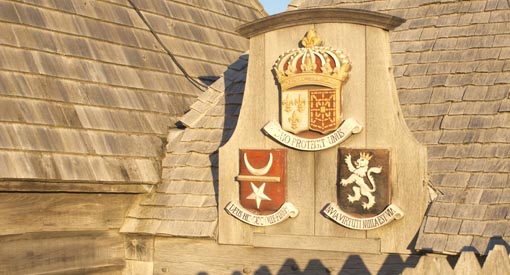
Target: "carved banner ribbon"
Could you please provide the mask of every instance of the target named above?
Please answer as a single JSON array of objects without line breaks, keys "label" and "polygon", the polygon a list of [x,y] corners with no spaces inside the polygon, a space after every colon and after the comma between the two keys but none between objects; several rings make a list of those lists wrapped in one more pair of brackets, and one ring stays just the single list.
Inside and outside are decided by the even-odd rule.
[{"label": "carved banner ribbon", "polygon": [[322,211],[322,213],[337,223],[345,227],[358,230],[368,230],[377,228],[382,226],[396,219],[397,220],[401,219],[404,215],[403,211],[397,206],[393,204],[388,205],[382,212],[375,216],[366,218],[362,218],[354,217],[341,210],[336,203],[329,203]]},{"label": "carved banner ribbon", "polygon": [[254,214],[244,208],[237,202],[231,201],[226,205],[225,209],[227,213],[242,221],[251,225],[258,226],[268,226],[280,223],[288,218],[292,218],[297,216],[299,212],[297,208],[293,204],[289,202],[284,203],[280,208],[280,209],[273,213],[268,215],[260,215]]},{"label": "carved banner ribbon", "polygon": [[353,117],[345,120],[339,128],[330,134],[320,138],[312,139],[302,138],[283,130],[277,121],[271,121],[266,124],[263,129],[265,132],[277,141],[289,147],[304,151],[317,151],[336,146],[344,141],[353,134],[358,134],[362,129],[362,127]]}]

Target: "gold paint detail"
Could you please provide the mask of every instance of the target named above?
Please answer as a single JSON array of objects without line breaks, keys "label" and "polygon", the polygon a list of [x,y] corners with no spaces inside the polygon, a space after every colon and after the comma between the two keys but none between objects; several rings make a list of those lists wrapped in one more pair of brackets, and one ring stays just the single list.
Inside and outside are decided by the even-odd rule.
[{"label": "gold paint detail", "polygon": [[289,50],[280,56],[273,66],[283,91],[300,85],[318,85],[340,90],[343,83],[347,81],[351,67],[351,63],[348,57],[341,51],[328,47],[322,47],[323,44],[316,31],[311,29],[301,41],[302,48]]},{"label": "gold paint detail", "polygon": [[301,41],[302,46],[306,48],[312,48],[316,46],[321,46],[323,45],[323,41],[318,37],[317,32],[315,29],[310,29],[305,36]]},{"label": "gold paint detail", "polygon": [[291,132],[296,134],[302,131],[308,130],[309,126],[309,121],[308,117],[309,113],[309,104],[308,91],[304,90],[294,90],[290,91],[285,91],[282,95],[282,104],[281,113],[282,123],[287,131]]},{"label": "gold paint detail", "polygon": [[296,95],[296,94],[289,95],[289,93],[287,93],[285,98],[282,102],[282,107],[284,112],[287,113],[287,119],[291,126],[294,131],[298,130],[300,122],[307,118],[303,117],[308,114],[304,113],[307,109],[306,107],[308,103],[304,96],[300,93]]}]

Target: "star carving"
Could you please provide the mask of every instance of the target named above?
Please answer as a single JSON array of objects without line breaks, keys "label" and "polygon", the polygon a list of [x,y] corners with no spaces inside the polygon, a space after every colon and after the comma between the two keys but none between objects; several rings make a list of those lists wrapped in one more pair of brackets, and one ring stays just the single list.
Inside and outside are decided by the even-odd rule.
[{"label": "star carving", "polygon": [[251,186],[253,191],[250,195],[246,197],[246,199],[255,200],[256,200],[257,209],[260,209],[260,205],[261,201],[266,200],[271,200],[264,192],[265,187],[266,183],[265,182],[259,187],[258,187],[252,182],[251,181]]}]

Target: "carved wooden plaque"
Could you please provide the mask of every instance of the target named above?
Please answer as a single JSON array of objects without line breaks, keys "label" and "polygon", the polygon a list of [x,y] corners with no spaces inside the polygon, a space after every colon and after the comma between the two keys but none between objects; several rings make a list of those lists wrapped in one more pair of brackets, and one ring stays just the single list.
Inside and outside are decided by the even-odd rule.
[{"label": "carved wooden plaque", "polygon": [[390,155],[389,150],[383,149],[358,149],[340,148],[338,154],[338,183],[337,194],[338,204],[341,209],[349,214],[361,217],[367,217],[374,216],[382,212],[391,202],[390,159]]},{"label": "carved wooden plaque", "polygon": [[286,186],[287,182],[286,167],[286,150],[282,149],[275,149],[271,150],[263,149],[258,150],[252,149],[239,149],[240,159],[240,169],[239,174],[236,179],[240,184],[239,191],[239,202],[231,201],[226,205],[225,210],[231,215],[244,222],[254,226],[270,226],[281,222],[289,218],[295,217],[299,212],[292,203],[286,201]]},{"label": "carved wooden plaque", "polygon": [[341,51],[327,47],[323,47],[321,41],[317,36],[316,30],[311,29],[301,41],[302,48],[290,50],[282,54],[274,64],[273,69],[279,84],[281,101],[280,112],[280,123],[276,121],[269,121],[264,128],[265,132],[279,143],[292,148],[305,151],[319,151],[336,146],[348,138],[351,134],[355,134],[361,131],[362,126],[352,118],[343,119],[342,108],[342,87],[348,79],[351,68],[351,63],[348,57]]},{"label": "carved wooden plaque", "polygon": [[286,155],[284,150],[240,150],[240,173],[238,179],[240,183],[240,201],[242,206],[254,213],[259,214],[265,214],[272,213],[279,209],[285,201],[286,197],[285,189],[286,181]]},{"label": "carved wooden plaque", "polygon": [[400,219],[405,215],[398,206],[391,204],[391,170],[390,154],[389,150],[383,149],[360,149],[340,148],[338,154],[338,166],[337,197],[338,203],[329,203],[321,212],[328,217],[337,223],[345,227],[357,230],[368,230],[378,228],[396,219]]}]

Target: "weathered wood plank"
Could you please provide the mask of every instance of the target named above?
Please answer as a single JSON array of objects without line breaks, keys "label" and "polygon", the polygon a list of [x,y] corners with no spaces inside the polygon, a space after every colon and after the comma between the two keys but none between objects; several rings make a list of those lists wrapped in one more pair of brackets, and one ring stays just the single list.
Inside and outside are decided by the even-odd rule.
[{"label": "weathered wood plank", "polygon": [[[94,61],[62,56],[50,53],[38,51],[32,51],[28,52],[22,49],[12,48],[6,48],[2,49],[7,61],[0,64],[1,69],[37,74],[43,73],[55,77],[72,79],[81,81],[101,83],[105,85],[111,85],[153,90],[164,92],[165,91],[171,91],[183,94],[196,95],[196,89],[190,89],[190,84],[183,76],[166,72],[159,72],[147,70],[142,70],[125,66],[102,63]],[[40,63],[40,66],[32,66],[33,59],[40,59],[46,61]],[[75,66],[69,67],[65,70],[61,69],[62,64],[66,64],[73,63],[73,59]],[[93,74],[92,71],[101,71],[104,73],[98,74]]]},{"label": "weathered wood plank", "polygon": [[[269,138],[265,138],[265,147],[260,148],[260,128],[271,119],[281,121],[279,110],[282,100],[279,96],[274,78],[268,75],[272,65],[281,53],[297,47],[297,43],[306,31],[315,27],[320,38],[327,46],[342,50],[351,58],[352,66],[351,77],[343,89],[343,118],[352,118],[359,121],[364,128],[361,133],[352,136],[340,146],[362,149],[385,149],[390,151],[391,159],[385,161],[385,172],[391,176],[391,192],[394,196],[393,203],[404,208],[405,217],[386,226],[368,231],[346,229],[323,217],[320,212],[328,203],[337,202],[338,147],[314,153],[312,158],[308,153],[290,149],[288,167],[289,175],[288,200],[300,208],[301,214],[292,220],[263,229],[268,238],[273,234],[275,243],[288,241],[284,235],[344,237],[363,239],[381,239],[381,252],[411,253],[412,243],[419,226],[425,210],[427,196],[425,183],[426,167],[426,150],[416,142],[406,127],[400,111],[394,80],[390,70],[391,58],[387,31],[379,28],[350,24],[317,24],[300,26],[278,30],[274,30],[252,37],[247,87],[238,126],[232,139],[220,154],[220,159],[224,157],[231,160],[239,156],[232,154],[222,155],[229,147],[231,152],[238,151],[241,139],[252,148],[268,149],[281,146]],[[220,235],[236,235],[239,230],[233,227],[222,227],[220,222]],[[229,168],[232,178],[235,174],[238,163]],[[299,189],[295,189],[294,180],[289,180],[293,175],[299,184]],[[251,240],[247,241],[240,238],[237,244],[250,244]],[[225,168],[220,161],[220,175]],[[389,202],[379,205],[383,209]],[[225,196],[220,187],[220,197]],[[293,198],[294,191],[301,192]],[[307,185],[313,181],[313,187]]]},{"label": "weathered wood plank", "polygon": [[461,253],[460,257],[457,262],[454,269],[454,274],[457,275],[479,275],[481,272],[481,268],[477,258],[476,257],[474,253],[470,251],[466,251]]},{"label": "weathered wood plank", "polygon": [[[29,0],[25,3],[30,3],[38,6],[45,7],[51,10],[57,9],[61,11],[79,15],[90,18],[93,18],[101,20],[107,20],[110,22],[128,26],[133,26],[142,29],[146,27],[134,10],[128,7],[123,7],[120,5],[115,5],[106,1],[101,1],[90,3],[71,4],[57,3],[50,1],[45,1]],[[104,16],[108,14],[108,17]]]},{"label": "weathered wood plank", "polygon": [[130,260],[126,260],[126,266],[124,270],[123,271],[122,275],[149,275],[154,273],[154,264],[151,262],[147,262]]},{"label": "weathered wood plank", "polygon": [[0,178],[13,179],[22,179],[39,180],[57,182],[114,182],[124,184],[129,182],[134,183],[140,183],[155,184],[159,182],[160,178],[160,171],[159,162],[155,159],[134,159],[111,157],[89,156],[83,156],[67,154],[33,153],[13,151],[4,151],[0,150],[0,163],[4,163],[4,169],[0,169]]},{"label": "weathered wood plank", "polygon": [[39,125],[97,130],[133,133],[166,135],[169,123],[168,119],[168,115],[127,110],[79,105],[74,106],[64,103],[51,102],[35,99],[23,99],[0,96],[0,106],[2,109],[0,116],[1,121],[7,121],[15,123],[24,122]]},{"label": "weathered wood plank", "polygon": [[[342,51],[351,59],[352,67],[349,78],[342,88],[342,107],[343,119],[352,118],[359,122],[364,128],[366,123],[366,112],[364,103],[366,99],[366,85],[365,81],[366,59],[364,51],[360,50],[365,48],[365,26],[347,24],[335,26],[334,35],[328,35],[331,31],[331,24],[318,24],[316,27],[319,36],[325,39],[325,45]],[[316,191],[315,206],[316,210],[315,235],[357,238],[365,238],[367,234],[363,231],[355,231],[341,226],[324,217],[320,212],[328,203],[337,202],[338,160],[338,147],[337,147],[315,153],[315,179]],[[353,135],[339,146],[344,147],[364,147],[366,144],[366,131],[363,129],[360,133]]]},{"label": "weathered wood plank", "polygon": [[62,192],[85,193],[125,193],[138,194],[145,193],[150,189],[151,185],[129,184],[123,184],[111,183],[107,184],[99,183],[64,182],[49,182],[27,181],[0,181],[0,191],[19,192]]},{"label": "weathered wood plank", "polygon": [[4,72],[0,75],[1,87],[1,93],[5,95],[18,96],[22,96],[27,98],[72,103],[123,109],[131,109],[148,112],[153,112],[173,114],[182,114],[187,107],[195,100],[195,96],[187,96],[169,93],[168,91],[163,92],[159,92],[126,88],[90,83],[86,83],[63,79],[47,77],[45,76],[24,74],[16,72]]},{"label": "weathered wood plank", "polygon": [[435,275],[439,274],[452,275],[454,274],[452,269],[447,261],[445,257],[437,256],[425,256],[420,258],[418,264],[413,268],[406,268],[402,274],[405,275]]},{"label": "weathered wood plank", "polygon": [[[63,13],[58,11],[47,9],[42,9],[18,2],[15,6],[19,13],[21,21],[28,25],[37,26],[42,25],[48,30],[53,31],[57,31],[75,35],[78,34],[89,37],[93,37],[96,39],[101,39],[119,44],[124,44],[136,47],[142,47],[148,49],[154,49],[154,39],[148,31],[140,29],[136,29],[131,26],[124,26],[117,24],[102,21],[92,18],[79,17],[75,16],[75,12],[71,13]],[[38,13],[37,19],[42,17],[51,18],[57,18],[60,20],[45,20],[44,24],[41,22],[34,22],[33,17],[34,13]]]},{"label": "weathered wood plank", "polygon": [[18,234],[27,232],[56,231],[101,230],[107,230],[110,228],[119,228],[123,221],[125,214],[135,195],[83,194],[47,193],[0,193],[0,225],[1,223],[0,235]]},{"label": "weathered wood plank", "polygon": [[[287,148],[287,201],[295,205],[299,212],[298,217],[289,220],[277,225],[266,228],[265,231],[268,234],[283,234],[281,233],[292,234],[313,235],[314,230],[313,225],[315,218],[314,199],[315,188],[314,183],[314,154],[309,152],[303,152],[289,149],[276,142],[270,138],[266,138],[265,143],[265,148]],[[304,25],[302,26],[297,26],[290,31],[285,29],[265,34],[265,44],[266,52],[263,58],[265,65],[266,77],[254,80],[254,82],[263,82],[266,101],[265,114],[265,123],[274,120],[278,121],[280,117],[280,98],[279,87],[275,83],[275,77],[273,73],[273,66],[280,54],[288,50],[296,47],[296,38],[299,37],[308,30],[314,26],[310,25]]]},{"label": "weathered wood plank", "polygon": [[354,253],[380,254],[380,239],[368,239],[346,238],[327,237],[309,236],[281,235],[272,235],[254,234],[253,247],[260,247],[290,249],[304,249],[328,251],[336,251]]},{"label": "weathered wood plank", "polygon": [[[166,35],[162,35],[161,38],[165,45],[173,50],[175,55],[182,56],[193,56],[194,58],[206,61],[208,60],[215,63],[220,64],[227,66],[234,62],[242,53],[242,50],[238,50],[218,47],[201,43],[198,41],[186,41],[185,47],[183,47],[183,40],[175,37]],[[189,66],[185,68],[189,68]]]},{"label": "weathered wood plank", "polygon": [[211,240],[196,240],[173,238],[155,238],[154,274],[164,275],[171,274],[277,274],[400,274],[405,267],[415,266],[419,256],[406,256],[363,254],[355,254],[338,252],[307,250],[264,248],[256,248],[243,246],[219,245]]},{"label": "weathered wood plank", "polygon": [[401,208],[405,216],[400,220],[394,221],[387,225],[367,232],[368,238],[381,238],[381,246],[382,252],[390,252],[408,253],[414,238],[420,227],[427,205],[428,192],[426,186],[426,175],[427,169],[426,156],[426,148],[418,143],[407,128],[401,112],[395,85],[391,71],[391,60],[388,33],[373,27],[366,27],[366,40],[367,70],[366,74],[367,92],[366,108],[367,112],[367,124],[365,130],[367,134],[367,148],[383,148],[390,149],[392,203]]},{"label": "weathered wood plank", "polygon": [[508,252],[505,247],[501,245],[497,245],[490,251],[484,264],[482,268],[481,274],[485,275],[502,274],[510,274],[510,260],[508,254]]},{"label": "weathered wood plank", "polygon": [[62,128],[50,128],[46,126],[42,126],[13,123],[11,124],[0,125],[0,148],[10,150],[20,150],[46,152],[52,152],[71,153],[85,155],[95,155],[118,156],[149,158],[157,158],[162,155],[164,146],[161,138],[154,135],[135,135],[123,133],[115,133],[89,130]]},{"label": "weathered wood plank", "polygon": [[[138,48],[136,49],[122,45],[114,44],[66,34],[55,32],[44,32],[40,29],[30,27],[25,25],[3,24],[0,29],[4,33],[13,33],[17,35],[8,35],[1,40],[6,44],[15,47],[19,46],[19,38],[23,39],[23,47],[31,49],[42,49],[46,51],[50,50],[54,53],[58,48],[58,53],[64,55],[92,60],[98,60],[115,64],[134,67],[143,70],[152,70],[168,72],[176,72],[178,69],[164,53]],[[91,51],[87,49],[100,49],[102,50]],[[25,39],[32,37],[36,39]],[[24,34],[20,38],[20,33]]]},{"label": "weathered wood plank", "polygon": [[122,268],[124,265],[123,257],[124,253],[122,238],[116,231],[89,231],[87,232],[56,232],[25,234],[0,238],[2,244],[0,247],[0,274],[42,274],[46,273],[59,274],[84,274],[88,267],[99,272],[99,269],[114,267]]},{"label": "weathered wood plank", "polygon": [[[224,207],[231,201],[239,201],[239,183],[234,179],[239,173],[239,149],[263,149],[265,142],[263,133],[253,135],[253,131],[259,132],[266,122],[264,114],[265,112],[265,95],[259,91],[260,84],[247,80],[247,86],[244,93],[243,102],[249,102],[249,104],[243,104],[243,108],[241,108],[238,124],[233,135],[227,144],[220,148],[219,159],[219,194],[219,227],[218,242],[226,244],[252,244],[252,232],[259,232],[263,230],[262,228],[255,228],[238,220],[225,212]],[[264,37],[260,36],[251,40],[250,55],[264,56]],[[265,71],[263,62],[249,62],[248,71],[253,71],[258,72],[262,80],[268,72]]]}]

